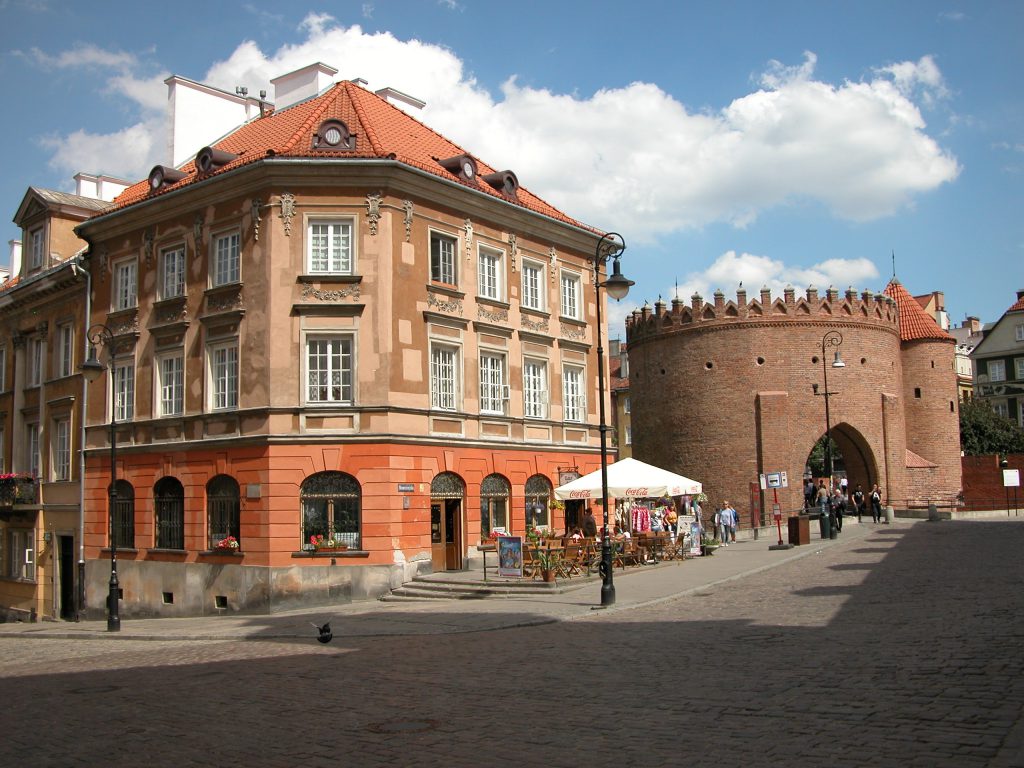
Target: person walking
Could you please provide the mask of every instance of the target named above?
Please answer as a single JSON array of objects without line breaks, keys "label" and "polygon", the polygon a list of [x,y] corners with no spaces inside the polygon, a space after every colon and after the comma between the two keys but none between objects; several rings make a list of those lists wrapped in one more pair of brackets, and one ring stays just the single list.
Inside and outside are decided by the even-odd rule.
[{"label": "person walking", "polygon": [[597,526],[597,522],[592,509],[588,507],[583,520],[582,529],[584,535],[589,538],[596,538],[598,530]]},{"label": "person walking", "polygon": [[846,500],[841,489],[835,489],[832,500],[832,509],[837,533],[841,533],[842,531],[844,513],[846,504]]},{"label": "person walking", "polygon": [[804,510],[809,511],[813,508],[816,494],[816,489],[812,478],[807,478],[804,488]]},{"label": "person walking", "polygon": [[724,507],[722,511],[723,535],[723,541],[727,547],[729,542],[735,543],[736,529],[738,521],[738,517],[735,509],[731,507],[728,501],[725,501]]},{"label": "person walking", "polygon": [[865,497],[861,485],[858,484],[853,494],[853,501],[857,517],[858,523],[861,523],[861,520],[865,505]]},{"label": "person walking", "polygon": [[872,509],[873,521],[877,523],[881,522],[881,495],[879,486],[876,483],[873,487],[870,498]]}]

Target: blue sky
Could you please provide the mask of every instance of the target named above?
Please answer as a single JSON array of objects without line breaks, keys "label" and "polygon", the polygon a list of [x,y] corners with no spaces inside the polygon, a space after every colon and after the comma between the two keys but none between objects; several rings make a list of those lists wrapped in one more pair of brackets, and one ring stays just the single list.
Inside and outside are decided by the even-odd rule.
[{"label": "blue sky", "polygon": [[[520,183],[583,222],[622,233],[628,245],[621,267],[638,285],[611,313],[614,336],[626,311],[641,303],[698,291],[707,298],[719,287],[731,298],[740,280],[751,296],[765,283],[779,294],[784,285],[881,290],[892,273],[890,254],[895,251],[897,276],[913,294],[942,290],[953,322],[971,314],[995,321],[1024,286],[1024,93],[1019,82],[1024,69],[1024,2],[740,2],[493,2],[412,0],[312,4],[227,0],[173,3],[34,0],[0,0],[0,72],[9,105],[0,129],[6,154],[0,201],[11,218],[29,185],[70,190],[77,170],[142,179],[164,156],[164,78],[173,73],[231,90],[239,84],[256,94],[271,78],[318,60],[340,69],[338,78],[364,78],[371,89],[392,86],[428,102],[417,116],[489,164],[516,171]],[[7,218],[3,241],[20,235]]]}]

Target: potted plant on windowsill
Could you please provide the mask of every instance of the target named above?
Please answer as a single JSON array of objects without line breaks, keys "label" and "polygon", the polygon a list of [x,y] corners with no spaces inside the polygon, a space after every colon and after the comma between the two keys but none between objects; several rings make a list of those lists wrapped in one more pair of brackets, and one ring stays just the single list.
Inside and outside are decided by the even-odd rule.
[{"label": "potted plant on windowsill", "polygon": [[310,542],[314,551],[344,551],[348,549],[347,544],[338,539],[321,535],[311,535]]},{"label": "potted plant on windowsill", "polygon": [[235,537],[229,535],[219,540],[212,550],[212,551],[218,554],[233,554],[239,551],[240,545],[238,541]]}]

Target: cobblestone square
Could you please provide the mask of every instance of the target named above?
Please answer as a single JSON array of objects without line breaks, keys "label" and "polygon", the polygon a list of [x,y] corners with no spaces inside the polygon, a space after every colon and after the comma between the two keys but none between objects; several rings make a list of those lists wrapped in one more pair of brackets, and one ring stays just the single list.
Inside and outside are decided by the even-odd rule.
[{"label": "cobblestone square", "polygon": [[[743,575],[743,546],[765,548],[766,542],[751,542],[715,556],[735,558],[738,578],[629,610],[577,612],[571,620],[510,629],[458,632],[469,613],[443,605],[398,610],[407,621],[451,622],[452,633],[337,637],[321,646],[311,626],[308,638],[137,640],[99,635],[73,640],[13,633],[0,635],[3,699],[8,703],[0,761],[7,766],[325,766],[329,765],[720,766],[1021,766],[1024,687],[1021,653],[1024,526],[1017,520],[863,526],[857,534],[776,566]],[[578,600],[569,592],[551,600]],[[509,613],[523,610],[506,600]]]}]

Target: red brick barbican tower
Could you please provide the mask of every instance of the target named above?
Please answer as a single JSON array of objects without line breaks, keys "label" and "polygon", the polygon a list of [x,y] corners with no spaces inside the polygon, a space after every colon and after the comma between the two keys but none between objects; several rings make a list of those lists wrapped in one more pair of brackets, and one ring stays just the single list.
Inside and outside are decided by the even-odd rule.
[{"label": "red brick barbican tower", "polygon": [[[662,301],[634,312],[627,322],[632,408],[634,457],[702,481],[711,506],[731,501],[747,526],[751,483],[756,483],[760,473],[786,471],[791,486],[778,494],[784,511],[802,507],[801,481],[811,448],[825,433],[824,397],[824,365],[828,365],[832,437],[841,451],[851,486],[879,484],[896,509],[918,501],[951,499],[960,489],[958,423],[952,341],[896,281],[882,294],[828,289],[822,297],[812,286],[798,299],[792,287],[774,299],[766,287],[751,301],[741,288],[733,302],[717,291],[711,304],[695,293],[688,306],[678,299],[668,308]],[[841,332],[844,368],[831,369],[833,347],[822,352],[823,338],[832,331]]]}]

